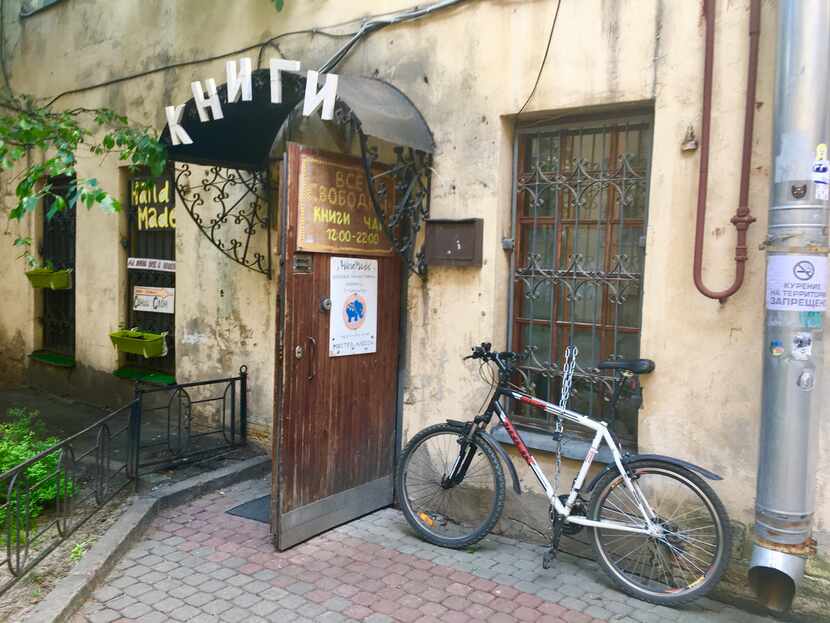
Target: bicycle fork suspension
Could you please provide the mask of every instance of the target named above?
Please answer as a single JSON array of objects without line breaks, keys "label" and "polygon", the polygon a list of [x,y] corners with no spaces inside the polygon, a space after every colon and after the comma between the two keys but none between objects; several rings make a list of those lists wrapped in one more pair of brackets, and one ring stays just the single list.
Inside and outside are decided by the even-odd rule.
[{"label": "bicycle fork suspension", "polygon": [[459,453],[447,475],[442,478],[441,486],[445,489],[450,489],[462,482],[473,459],[476,451],[475,444],[471,443],[465,438],[460,438],[458,442],[460,446]]}]

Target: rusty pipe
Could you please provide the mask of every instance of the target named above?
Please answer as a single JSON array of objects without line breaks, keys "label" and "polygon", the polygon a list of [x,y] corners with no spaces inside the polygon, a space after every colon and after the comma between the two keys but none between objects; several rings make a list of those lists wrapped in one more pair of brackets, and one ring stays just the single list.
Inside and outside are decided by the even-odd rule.
[{"label": "rusty pipe", "polygon": [[702,276],[705,218],[707,199],[711,114],[715,27],[714,21],[716,0],[704,0],[703,5],[706,32],[705,45],[700,164],[699,172],[693,272],[695,286],[706,297],[719,300],[722,304],[741,288],[744,278],[747,255],[747,229],[756,220],[750,213],[748,200],[757,75],[761,9],[759,0],[751,0],[749,24],[749,56],[740,184],[739,205],[731,221],[738,233],[735,250],[735,277],[731,286],[721,291],[713,291],[704,284]]}]

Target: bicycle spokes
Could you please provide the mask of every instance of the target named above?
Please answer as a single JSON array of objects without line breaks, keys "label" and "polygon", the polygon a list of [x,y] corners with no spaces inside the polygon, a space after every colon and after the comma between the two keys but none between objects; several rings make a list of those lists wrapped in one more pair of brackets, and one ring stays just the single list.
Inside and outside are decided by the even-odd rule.
[{"label": "bicycle spokes", "polygon": [[[710,501],[690,483],[673,473],[654,469],[638,473],[637,485],[654,513],[655,534],[648,535],[619,532],[601,528],[596,529],[597,544],[605,560],[619,578],[639,590],[657,594],[668,594],[691,590],[703,583],[718,562],[723,528]],[[645,523],[638,501],[620,477],[613,484],[600,494],[604,496],[600,505],[598,519],[641,528]]]}]

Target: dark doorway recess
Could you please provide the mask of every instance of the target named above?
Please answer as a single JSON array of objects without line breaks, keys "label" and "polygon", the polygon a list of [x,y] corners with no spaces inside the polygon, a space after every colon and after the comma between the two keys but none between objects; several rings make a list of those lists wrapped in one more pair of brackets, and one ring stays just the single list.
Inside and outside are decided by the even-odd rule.
[{"label": "dark doorway recess", "polygon": [[[138,311],[134,309],[134,291],[135,287],[175,288],[176,273],[129,268],[128,273],[127,304],[127,327],[156,333],[167,332],[167,352],[166,356],[147,359],[139,355],[127,354],[128,371],[122,368],[117,375],[124,376],[129,372],[134,373],[138,371],[159,372],[169,375],[169,381],[173,382],[175,375],[175,315],[150,311]],[[155,219],[151,223],[141,211],[147,209],[147,205],[138,203],[138,194],[132,191],[154,184],[159,187],[166,180],[168,188],[169,203],[166,207],[173,212],[173,193],[172,171],[162,178],[132,177],[129,184],[128,217],[128,257],[175,261],[175,218]],[[153,205],[158,214],[162,213],[162,205]]]}]

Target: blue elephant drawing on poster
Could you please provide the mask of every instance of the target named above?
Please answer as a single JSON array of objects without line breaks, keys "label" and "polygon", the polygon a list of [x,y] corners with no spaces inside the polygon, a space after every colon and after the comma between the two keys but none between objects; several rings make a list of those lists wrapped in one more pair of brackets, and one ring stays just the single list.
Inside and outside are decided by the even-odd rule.
[{"label": "blue elephant drawing on poster", "polygon": [[346,312],[349,323],[355,323],[364,317],[365,309],[363,303],[359,299],[355,299],[348,304],[346,308]]}]

